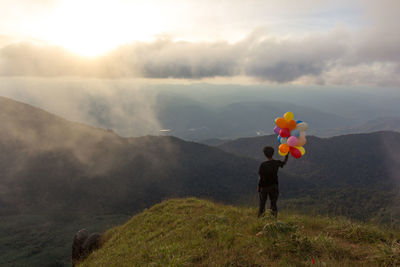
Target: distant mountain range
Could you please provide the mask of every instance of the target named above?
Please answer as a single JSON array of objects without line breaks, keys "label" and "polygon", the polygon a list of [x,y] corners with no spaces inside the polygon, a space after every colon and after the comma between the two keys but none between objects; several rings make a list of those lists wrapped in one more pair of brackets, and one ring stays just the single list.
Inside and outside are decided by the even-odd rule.
[{"label": "distant mountain range", "polygon": [[[246,136],[251,137],[271,134],[274,127],[274,119],[281,116],[289,110],[295,113],[296,118],[304,120],[310,125],[309,134],[324,137],[328,137],[354,133],[366,133],[380,131],[400,131],[399,125],[400,117],[386,116],[365,120],[359,118],[355,119],[350,116],[343,116],[317,109],[311,106],[298,105],[291,103],[263,99],[266,97],[261,97],[260,100],[246,100],[232,99],[233,102],[214,104],[200,101],[183,94],[173,93],[168,93],[159,93],[157,99],[155,107],[155,113],[160,124],[166,131],[167,134],[176,136],[184,139],[198,141],[213,139],[232,139]],[[360,109],[359,104],[353,108]],[[347,105],[345,109],[350,109]],[[347,111],[351,114],[351,110]]]},{"label": "distant mountain range", "polygon": [[[113,130],[120,135],[126,137],[150,135],[172,135],[176,137],[197,142],[208,139],[231,139],[267,135],[273,133],[274,119],[289,111],[294,111],[296,119],[306,120],[310,124],[309,133],[320,137],[328,137],[354,133],[361,133],[388,130],[399,131],[396,123],[399,119],[400,109],[397,104],[400,100],[397,91],[382,88],[378,90],[349,88],[306,88],[294,86],[275,88],[271,86],[245,86],[200,84],[186,85],[148,85],[142,88],[134,84],[114,81],[77,80],[60,82],[56,79],[50,83],[28,78],[30,87],[25,86],[28,80],[5,79],[0,89],[0,94],[32,104],[71,120]],[[115,86],[118,90],[108,90]],[[58,100],[62,94],[63,101]]]},{"label": "distant mountain range", "polygon": [[[149,136],[134,138],[123,138],[111,131],[69,121],[29,105],[0,97],[0,217],[0,228],[7,230],[0,232],[0,250],[5,252],[0,255],[0,265],[24,265],[43,266],[54,263],[55,259],[61,259],[57,264],[63,264],[70,254],[70,241],[76,229],[91,226],[93,230],[100,231],[166,198],[193,196],[231,203],[256,203],[257,169],[262,157],[262,147],[267,144],[276,144],[275,135],[240,139],[223,143],[216,148],[167,136]],[[293,207],[300,210],[312,209],[316,212],[327,212],[365,220],[378,217],[380,223],[396,223],[400,217],[393,208],[397,200],[396,190],[398,179],[398,159],[396,151],[400,151],[400,133],[380,132],[369,134],[357,134],[325,139],[310,137],[306,146],[308,153],[300,160],[291,160],[280,175],[281,200],[280,207]]]},{"label": "distant mountain range", "polygon": [[311,133],[318,135],[325,135],[334,128],[343,129],[348,127],[353,124],[352,120],[339,116],[302,106],[294,105],[289,103],[268,101],[242,101],[220,106],[211,106],[182,96],[171,94],[160,94],[157,99],[156,112],[159,121],[163,128],[168,129],[168,134],[182,138],[196,141],[213,138],[236,138],[244,136],[256,136],[270,134],[272,131],[275,118],[281,116],[289,109],[296,114],[296,118],[305,119],[311,125],[310,129]]},{"label": "distant mountain range", "polygon": [[380,117],[368,121],[362,124],[356,125],[355,126],[342,129],[338,129],[331,132],[336,134],[337,135],[343,134],[360,133],[368,133],[380,131],[393,131],[400,132],[400,117]]},{"label": "distant mountain range", "polygon": [[[397,167],[398,161],[397,152],[400,147],[400,133],[394,132],[376,132],[368,134],[357,134],[347,135],[329,138],[321,138],[310,136],[307,138],[308,142],[305,146],[307,152],[300,160],[292,159],[287,166],[287,171],[301,177],[305,177],[312,182],[332,186],[344,185],[363,186],[369,186],[372,184],[381,188],[387,187],[391,189],[398,181],[399,175],[392,170]],[[265,159],[261,148],[267,145],[272,145],[277,149],[276,135],[267,136],[248,138],[241,138],[236,140],[223,143],[217,147],[225,151],[238,155],[250,157],[261,161]]]}]

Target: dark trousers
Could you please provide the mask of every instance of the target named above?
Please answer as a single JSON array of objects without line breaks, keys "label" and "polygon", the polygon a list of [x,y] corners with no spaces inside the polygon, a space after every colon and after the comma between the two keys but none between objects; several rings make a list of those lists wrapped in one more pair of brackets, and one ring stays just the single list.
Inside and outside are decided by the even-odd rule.
[{"label": "dark trousers", "polygon": [[277,184],[266,187],[262,187],[260,188],[259,197],[259,206],[258,217],[259,217],[264,213],[265,209],[266,202],[269,196],[271,204],[270,206],[271,214],[275,217],[277,217],[278,210],[277,209],[277,202],[279,194],[279,189]]}]

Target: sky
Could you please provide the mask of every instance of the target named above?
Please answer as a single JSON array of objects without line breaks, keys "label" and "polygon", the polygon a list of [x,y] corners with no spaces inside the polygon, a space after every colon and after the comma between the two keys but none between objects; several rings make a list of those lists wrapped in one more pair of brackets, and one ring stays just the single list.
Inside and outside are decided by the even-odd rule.
[{"label": "sky", "polygon": [[213,82],[317,85],[399,87],[400,83],[400,34],[397,26],[400,1],[394,0],[373,1],[369,0],[342,1],[300,0],[241,1],[237,0],[172,1],[154,0],[0,0],[0,77],[84,77],[110,79],[125,79],[138,78],[163,81],[182,80],[193,82],[204,81]]}]

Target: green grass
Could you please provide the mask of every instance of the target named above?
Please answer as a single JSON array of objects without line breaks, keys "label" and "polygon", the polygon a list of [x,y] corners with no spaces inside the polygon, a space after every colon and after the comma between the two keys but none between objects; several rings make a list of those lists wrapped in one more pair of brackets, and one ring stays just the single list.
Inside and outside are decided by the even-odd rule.
[{"label": "green grass", "polygon": [[93,253],[79,266],[247,266],[311,266],[312,259],[316,260],[314,266],[389,266],[400,265],[400,232],[393,230],[386,230],[373,225],[356,223],[343,218],[333,218],[282,213],[277,221],[268,216],[258,219],[254,208],[228,206],[194,198],[172,199],[156,205],[135,216],[125,224],[107,231],[103,237],[101,248]]}]

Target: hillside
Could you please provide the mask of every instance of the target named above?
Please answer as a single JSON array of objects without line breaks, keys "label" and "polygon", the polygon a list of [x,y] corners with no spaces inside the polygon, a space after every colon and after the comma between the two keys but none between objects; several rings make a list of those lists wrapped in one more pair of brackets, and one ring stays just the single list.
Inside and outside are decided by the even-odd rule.
[{"label": "hillside", "polygon": [[0,265],[27,266],[25,265],[42,266],[68,261],[70,253],[71,239],[74,233],[81,228],[91,224],[93,230],[100,231],[166,198],[193,196],[209,198],[230,203],[240,202],[242,198],[253,192],[256,179],[257,161],[233,155],[212,147],[185,141],[172,137],[149,136],[136,138],[123,138],[110,131],[96,128],[66,120],[29,105],[0,97],[0,122],[2,126],[0,133],[0,221]]},{"label": "hillside", "polygon": [[[221,200],[233,201],[238,196],[252,191],[243,188],[254,184],[257,161],[233,155],[215,148],[166,136],[150,136],[134,138],[122,138],[112,132],[68,121],[31,106],[0,97],[0,122],[2,126],[0,137],[0,148],[3,153],[0,159],[0,186],[4,189],[0,190],[0,202],[5,203],[2,214],[13,214],[45,208],[70,209],[85,211],[108,212],[112,211],[129,212],[140,210],[171,195],[179,196],[192,195],[211,197]],[[230,183],[231,180],[242,183]]]},{"label": "hillside", "polygon": [[[104,236],[102,248],[92,254],[79,267],[100,266],[267,266],[310,266],[314,259],[316,266],[392,266],[400,264],[400,232],[386,231],[367,224],[358,224],[342,218],[314,217],[291,214],[282,214],[277,222],[267,216],[257,220],[255,208],[243,208],[228,206],[194,198],[174,199],[162,202],[135,216],[125,224],[108,230]],[[255,235],[261,231],[262,235]]]}]

